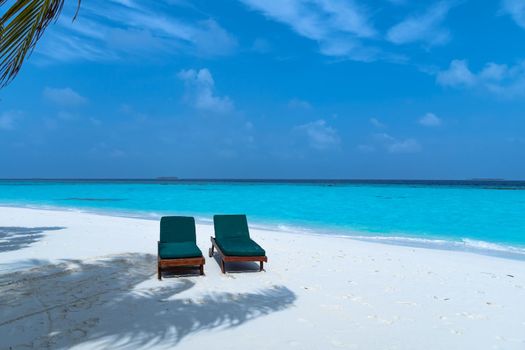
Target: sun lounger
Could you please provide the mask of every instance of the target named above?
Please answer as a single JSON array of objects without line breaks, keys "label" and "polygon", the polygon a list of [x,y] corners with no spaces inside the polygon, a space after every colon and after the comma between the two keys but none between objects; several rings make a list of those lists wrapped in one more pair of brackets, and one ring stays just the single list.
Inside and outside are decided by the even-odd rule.
[{"label": "sun lounger", "polygon": [[194,217],[172,216],[162,217],[160,223],[160,240],[158,243],[158,279],[161,280],[162,268],[186,266],[199,266],[201,275],[204,275],[204,268],[205,260],[200,249],[196,246],[196,235],[195,222]]},{"label": "sun lounger", "polygon": [[211,237],[212,246],[209,250],[209,256],[212,257],[216,248],[221,260],[221,270],[225,274],[225,262],[243,262],[258,261],[260,264],[260,271],[263,271],[263,263],[268,261],[265,254],[265,250],[250,238],[246,215],[214,215],[214,221],[215,237]]}]

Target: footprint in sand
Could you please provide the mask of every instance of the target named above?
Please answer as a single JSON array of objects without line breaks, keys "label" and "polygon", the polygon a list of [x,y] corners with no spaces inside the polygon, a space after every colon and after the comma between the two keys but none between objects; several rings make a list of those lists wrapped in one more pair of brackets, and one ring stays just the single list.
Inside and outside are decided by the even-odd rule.
[{"label": "footprint in sand", "polygon": [[302,288],[307,291],[312,292],[318,291],[317,290],[318,288],[317,287],[307,286],[303,286]]},{"label": "footprint in sand", "polygon": [[487,306],[501,308],[502,306],[498,304],[488,301],[484,303],[487,305]]},{"label": "footprint in sand", "polygon": [[485,272],[481,272],[481,273],[489,276],[493,279],[497,278],[497,276],[493,273]]}]

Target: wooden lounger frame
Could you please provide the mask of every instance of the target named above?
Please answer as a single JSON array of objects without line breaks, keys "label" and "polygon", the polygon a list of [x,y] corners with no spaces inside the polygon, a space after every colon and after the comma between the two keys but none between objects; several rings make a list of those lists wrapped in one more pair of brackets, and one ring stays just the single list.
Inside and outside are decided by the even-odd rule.
[{"label": "wooden lounger frame", "polygon": [[157,268],[158,278],[159,280],[163,279],[161,273],[163,268],[179,267],[183,266],[187,267],[194,266],[199,266],[200,271],[200,275],[204,275],[204,268],[205,260],[204,256],[199,257],[187,258],[162,259],[158,255],[158,264]]},{"label": "wooden lounger frame", "polygon": [[224,254],[219,247],[214,237],[210,237],[211,239],[212,246],[209,250],[209,257],[213,257],[214,249],[216,249],[220,256],[221,261],[220,265],[222,273],[225,273],[225,262],[247,262],[258,261],[260,264],[259,272],[263,270],[263,263],[268,261],[267,256],[229,256]]}]

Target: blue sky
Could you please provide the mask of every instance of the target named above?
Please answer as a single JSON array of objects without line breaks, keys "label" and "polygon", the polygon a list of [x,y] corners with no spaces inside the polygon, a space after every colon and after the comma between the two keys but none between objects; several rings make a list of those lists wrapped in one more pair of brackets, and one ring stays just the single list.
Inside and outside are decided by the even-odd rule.
[{"label": "blue sky", "polygon": [[0,177],[142,177],[175,176],[190,178],[352,178],[457,179],[487,177],[525,180],[525,2],[518,0],[473,1],[343,0],[136,1],[132,0],[84,0],[78,19],[72,23],[76,1],[69,0],[60,21],[51,26],[15,81],[0,92]]}]

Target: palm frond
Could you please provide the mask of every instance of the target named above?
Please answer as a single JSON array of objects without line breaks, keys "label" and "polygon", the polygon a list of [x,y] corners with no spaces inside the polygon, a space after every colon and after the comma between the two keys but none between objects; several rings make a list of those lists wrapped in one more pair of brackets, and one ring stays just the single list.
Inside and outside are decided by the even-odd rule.
[{"label": "palm frond", "polygon": [[[26,58],[30,55],[36,44],[43,34],[49,24],[56,20],[60,14],[64,4],[64,0],[17,0],[2,16],[0,20],[0,87],[3,87],[13,80],[20,70]],[[4,6],[7,0],[0,0],[0,6]],[[80,6],[80,0],[77,5]]]}]

